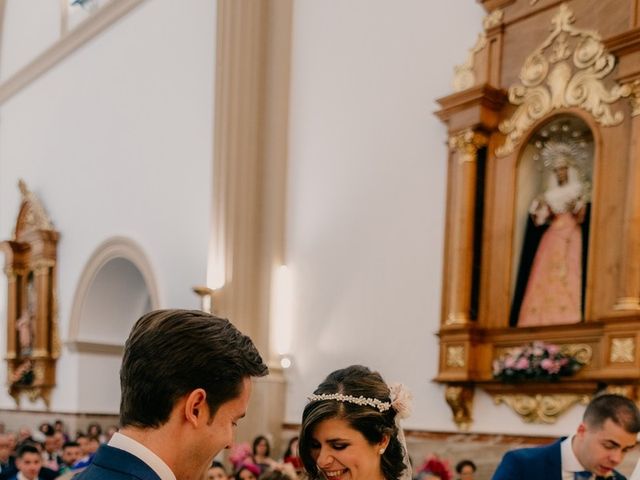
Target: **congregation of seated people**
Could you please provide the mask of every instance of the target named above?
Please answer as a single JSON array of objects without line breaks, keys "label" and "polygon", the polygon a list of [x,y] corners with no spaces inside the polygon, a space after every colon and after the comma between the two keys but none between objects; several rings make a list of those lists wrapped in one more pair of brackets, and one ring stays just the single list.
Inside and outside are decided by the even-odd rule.
[{"label": "congregation of seated people", "polygon": [[86,432],[80,431],[72,436],[66,430],[64,423],[60,420],[56,420],[53,424],[42,423],[36,432],[25,426],[21,427],[15,431],[6,430],[4,424],[0,424],[0,480],[52,480],[58,478],[62,480],[72,477],[90,464],[101,443],[106,443],[118,428],[112,426],[103,434],[101,425],[94,423],[89,425]]},{"label": "congregation of seated people", "polygon": [[[16,431],[6,431],[0,422],[0,480],[65,480],[70,479],[89,465],[100,445],[108,442],[111,436],[117,431],[117,427],[111,425],[104,434],[101,427],[98,423],[89,424],[86,431],[79,431],[73,436],[68,433],[62,421],[58,420],[51,424],[43,423],[35,433],[27,427],[21,427]],[[300,480],[304,477],[302,464],[298,451],[298,436],[289,439],[282,455],[276,458],[272,457],[272,447],[268,435],[258,435],[251,443],[238,441],[232,449],[229,455],[223,455],[211,465],[203,480]],[[439,478],[446,480],[453,478],[434,471],[431,478]],[[421,473],[417,478],[425,478],[425,472]],[[459,478],[472,479],[471,475]],[[467,462],[476,469],[472,462]]]}]

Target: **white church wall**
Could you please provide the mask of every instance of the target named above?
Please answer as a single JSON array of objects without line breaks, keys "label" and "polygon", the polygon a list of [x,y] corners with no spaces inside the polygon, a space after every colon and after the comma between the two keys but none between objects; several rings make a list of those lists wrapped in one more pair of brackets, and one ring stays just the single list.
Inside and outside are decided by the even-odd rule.
[{"label": "white church wall", "polygon": [[0,58],[0,82],[10,77],[59,39],[61,31],[61,10],[63,3],[59,1],[43,0],[28,1],[20,0],[5,0],[3,26],[0,41],[2,48],[2,54]]},{"label": "white church wall", "polygon": [[[132,239],[144,250],[156,276],[162,307],[196,308],[199,304],[191,286],[205,283],[211,195],[215,28],[215,2],[204,0],[177,3],[172,0],[147,0],[2,105],[0,114],[0,238],[10,237],[19,203],[18,178],[24,178],[32,190],[39,195],[60,234],[58,282],[60,331],[63,342],[68,338],[71,305],[81,272],[95,249],[108,238],[118,234]],[[99,391],[87,388],[82,379],[98,365],[118,370],[113,362],[70,352],[64,348],[58,371],[57,386],[50,409],[57,411],[117,412],[118,402]],[[0,408],[12,408],[14,402],[4,391],[0,392]],[[117,375],[104,386],[103,391],[118,392]]]},{"label": "white church wall", "polygon": [[[331,371],[357,362],[379,370],[388,381],[406,383],[415,396],[413,416],[405,424],[410,428],[434,431],[457,431],[440,385],[431,383],[437,372],[438,351],[435,333],[439,326],[446,187],[446,129],[433,113],[438,109],[435,99],[452,93],[453,66],[463,62],[482,27],[483,9],[473,1],[453,0],[446,2],[363,0],[317,2],[302,0],[295,3],[292,75],[288,242],[287,260],[292,272],[295,326],[293,346],[294,367],[287,372],[289,382],[286,421],[299,423],[307,394]],[[548,435],[572,430],[580,409],[570,412],[554,428],[526,425],[505,406],[495,407],[488,395],[477,393],[473,431]]]}]

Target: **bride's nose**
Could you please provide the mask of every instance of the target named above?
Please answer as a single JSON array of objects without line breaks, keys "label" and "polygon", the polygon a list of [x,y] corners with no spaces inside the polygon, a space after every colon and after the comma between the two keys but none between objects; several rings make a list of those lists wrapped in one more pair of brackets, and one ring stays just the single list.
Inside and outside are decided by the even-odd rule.
[{"label": "bride's nose", "polygon": [[329,449],[325,447],[321,447],[319,454],[317,458],[316,463],[320,468],[325,468],[329,466],[333,463],[334,458],[329,451]]}]

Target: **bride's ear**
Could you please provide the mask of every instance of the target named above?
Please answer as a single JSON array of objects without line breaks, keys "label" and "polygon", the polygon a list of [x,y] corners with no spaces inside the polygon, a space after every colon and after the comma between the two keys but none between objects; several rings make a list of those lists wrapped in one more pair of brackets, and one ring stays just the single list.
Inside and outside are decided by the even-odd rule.
[{"label": "bride's ear", "polygon": [[388,434],[384,434],[382,439],[379,443],[378,446],[380,455],[381,453],[382,455],[388,446],[390,441],[390,437]]}]

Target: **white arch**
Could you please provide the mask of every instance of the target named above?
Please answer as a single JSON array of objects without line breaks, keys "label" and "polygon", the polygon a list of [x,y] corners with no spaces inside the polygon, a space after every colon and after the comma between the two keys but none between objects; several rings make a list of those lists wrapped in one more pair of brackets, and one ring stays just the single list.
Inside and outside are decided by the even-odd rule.
[{"label": "white arch", "polygon": [[111,342],[101,342],[93,338],[85,339],[81,337],[81,323],[86,304],[92,292],[92,288],[96,281],[107,265],[114,266],[114,260],[122,259],[128,262],[137,272],[141,276],[148,295],[151,309],[160,308],[161,303],[156,280],[150,263],[142,248],[132,240],[125,237],[112,237],[101,244],[93,253],[84,269],[77,286],[72,306],[69,326],[68,345],[75,350],[99,351],[106,353],[121,353],[122,345]]}]

